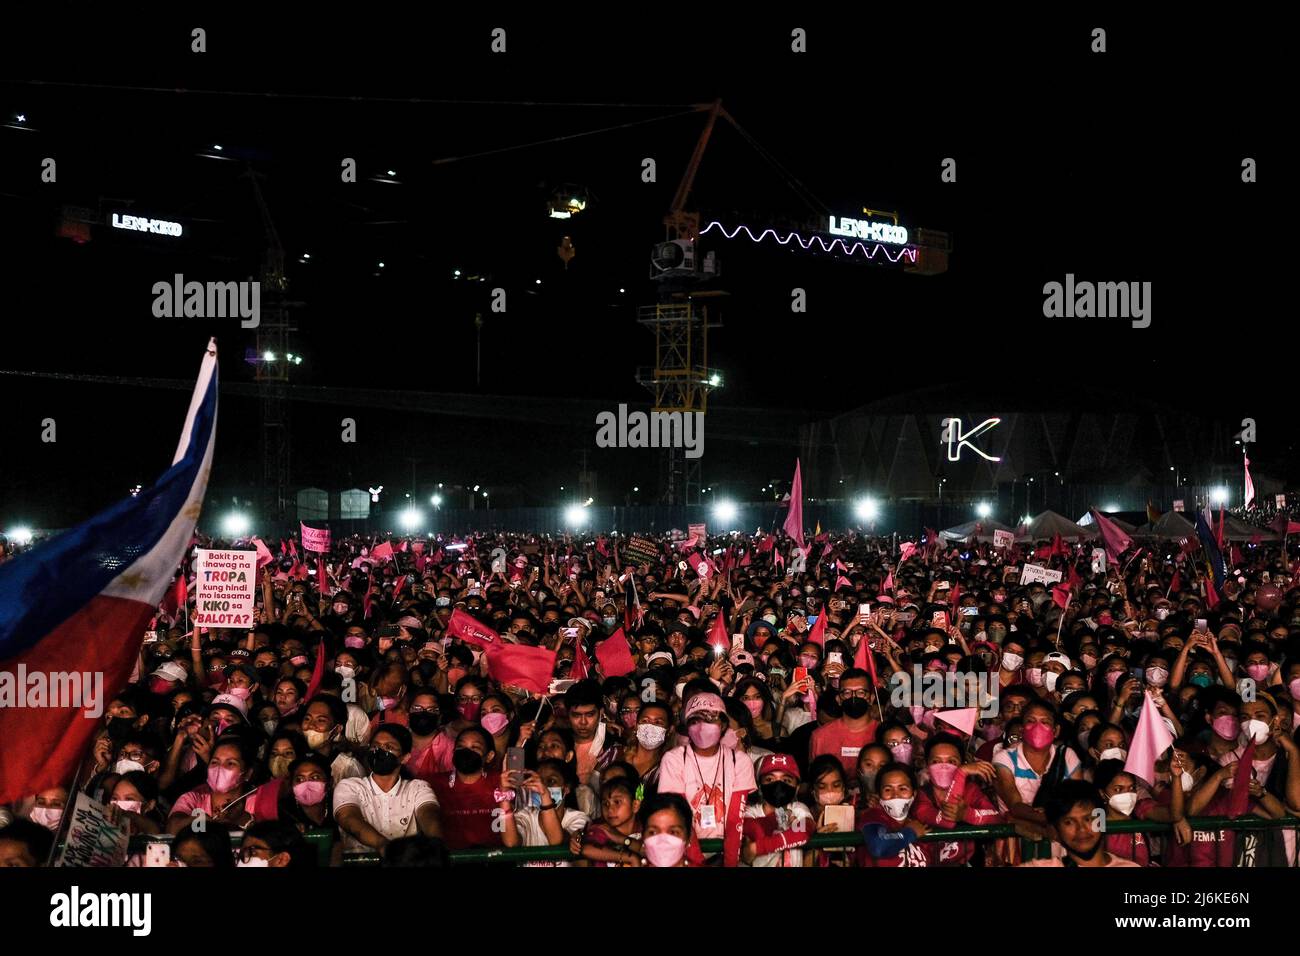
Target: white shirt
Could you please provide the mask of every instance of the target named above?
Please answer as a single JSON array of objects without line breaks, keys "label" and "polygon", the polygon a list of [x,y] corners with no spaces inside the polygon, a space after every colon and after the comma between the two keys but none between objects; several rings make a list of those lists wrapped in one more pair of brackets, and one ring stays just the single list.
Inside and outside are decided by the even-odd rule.
[{"label": "white shirt", "polygon": [[[788,807],[776,808],[776,816],[779,830],[812,833],[816,832],[817,825],[812,813],[806,805],[795,800]],[[756,855],[750,867],[792,867],[797,868],[803,866],[803,847]],[[752,819],[760,819],[766,816],[761,804],[747,804],[742,817]]]},{"label": "white shirt", "polygon": [[[540,823],[540,808],[530,806],[518,811],[514,815],[517,830],[525,846],[540,847],[550,845]],[[576,832],[582,832],[588,824],[590,818],[583,812],[562,807],[561,827],[567,837]],[[528,865],[537,866],[558,866],[567,867],[571,865],[568,861],[542,861]]]},{"label": "white shirt", "polygon": [[367,777],[367,771],[356,757],[349,753],[340,751],[331,763],[331,774],[335,789],[344,779]]},{"label": "white shirt", "polygon": [[[334,815],[344,806],[356,806],[368,824],[389,840],[415,835],[418,831],[415,812],[422,806],[431,803],[437,806],[437,799],[431,787],[425,781],[416,779],[409,780],[399,779],[396,785],[386,793],[375,783],[372,776],[346,778],[336,785],[334,793]],[[344,831],[345,850],[369,849]]]}]

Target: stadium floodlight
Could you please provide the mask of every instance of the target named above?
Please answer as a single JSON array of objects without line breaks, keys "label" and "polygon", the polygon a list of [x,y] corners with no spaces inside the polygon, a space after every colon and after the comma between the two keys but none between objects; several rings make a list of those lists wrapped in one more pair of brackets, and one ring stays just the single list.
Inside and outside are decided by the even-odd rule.
[{"label": "stadium floodlight", "polygon": [[265,362],[274,362],[278,359],[274,352],[268,350],[264,352],[262,357]]},{"label": "stadium floodlight", "polygon": [[986,501],[977,502],[975,509],[977,517],[984,519],[988,518],[992,513],[992,506]]},{"label": "stadium floodlight", "polygon": [[247,535],[251,528],[251,522],[248,516],[241,512],[230,512],[223,518],[222,525],[223,535],[229,538],[238,538]]},{"label": "stadium floodlight", "polygon": [[1115,513],[1120,511],[1121,509],[1119,505],[1114,503],[1112,503],[1103,507],[1103,511],[1107,513]]},{"label": "stadium floodlight", "polygon": [[714,504],[712,510],[713,517],[724,525],[729,525],[737,519],[738,513],[738,507],[734,502],[725,499]]},{"label": "stadium floodlight", "polygon": [[401,511],[399,518],[402,528],[407,531],[414,531],[419,529],[423,522],[423,515],[418,509],[411,507]]},{"label": "stadium floodlight", "polygon": [[430,504],[436,508],[441,506],[443,502],[442,496],[438,494],[431,495]]},{"label": "stadium floodlight", "polygon": [[23,526],[19,526],[14,528],[7,532],[7,538],[14,544],[21,546],[29,545],[33,539],[33,533],[30,528]]},{"label": "stadium floodlight", "polygon": [[875,521],[879,515],[879,504],[875,499],[868,497],[857,499],[854,504],[854,513],[858,520],[869,522]]},{"label": "stadium floodlight", "polygon": [[1211,490],[1211,499],[1214,504],[1222,506],[1225,505],[1229,497],[1229,492],[1227,488],[1223,486],[1218,486]]},{"label": "stadium floodlight", "polygon": [[582,527],[587,523],[588,517],[588,513],[585,507],[576,503],[567,507],[565,511],[565,521],[569,526],[576,527]]}]

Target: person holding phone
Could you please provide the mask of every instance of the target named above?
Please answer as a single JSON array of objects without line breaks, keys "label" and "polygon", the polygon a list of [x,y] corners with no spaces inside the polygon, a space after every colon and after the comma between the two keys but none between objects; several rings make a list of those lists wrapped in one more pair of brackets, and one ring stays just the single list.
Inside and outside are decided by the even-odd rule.
[{"label": "person holding phone", "polygon": [[[524,846],[557,846],[569,843],[570,839],[585,830],[590,818],[578,809],[574,795],[577,782],[571,767],[558,760],[546,759],[539,762],[536,771],[505,771],[502,776],[502,791],[522,789],[528,798],[524,806],[513,814],[514,826],[503,827],[502,844],[507,847]],[[535,866],[570,866],[569,861],[547,862],[529,864]]]}]

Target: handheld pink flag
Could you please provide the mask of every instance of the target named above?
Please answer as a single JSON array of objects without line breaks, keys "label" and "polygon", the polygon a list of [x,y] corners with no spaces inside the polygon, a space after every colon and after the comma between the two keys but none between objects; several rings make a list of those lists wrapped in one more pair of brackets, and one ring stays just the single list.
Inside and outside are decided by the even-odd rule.
[{"label": "handheld pink flag", "polygon": [[978,708],[964,708],[937,712],[935,716],[935,720],[940,720],[961,731],[965,736],[969,737],[973,735],[974,728],[978,713]]},{"label": "handheld pink flag", "polygon": [[801,465],[797,458],[795,472],[791,487],[789,509],[782,529],[806,552],[802,513],[802,496]]},{"label": "handheld pink flag", "polygon": [[1129,549],[1132,545],[1132,539],[1117,525],[1109,519],[1105,517],[1096,509],[1091,509],[1091,513],[1101,535],[1108,558],[1112,561],[1118,561],[1121,554]]},{"label": "handheld pink flag", "polygon": [[1156,778],[1155,762],[1166,752],[1173,742],[1173,736],[1164,721],[1150,693],[1146,693],[1124,768],[1125,772],[1140,778],[1149,786],[1154,785]]}]

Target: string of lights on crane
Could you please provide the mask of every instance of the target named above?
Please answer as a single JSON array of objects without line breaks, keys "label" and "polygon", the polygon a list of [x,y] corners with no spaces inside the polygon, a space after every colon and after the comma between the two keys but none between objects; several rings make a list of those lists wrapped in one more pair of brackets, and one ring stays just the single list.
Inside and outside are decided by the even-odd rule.
[{"label": "string of lights on crane", "polygon": [[807,240],[793,230],[783,239],[771,228],[764,229],[757,237],[745,224],[738,226],[728,234],[726,226],[714,219],[700,233],[701,237],[717,227],[726,239],[733,239],[743,230],[754,243],[760,242],[770,233],[780,245],[788,245],[791,240],[796,240],[805,252],[814,243],[818,244],[824,252],[831,252],[837,243],[846,254],[852,256],[857,249],[861,249],[866,258],[873,259],[877,252],[882,252],[891,263],[897,263],[903,256],[907,256],[910,262],[916,263],[917,248],[902,248],[896,256],[891,255],[889,250],[879,243],[873,244],[870,250],[862,242],[855,242],[852,247],[847,246],[842,239],[835,239],[828,244],[821,236],[814,236]]}]

